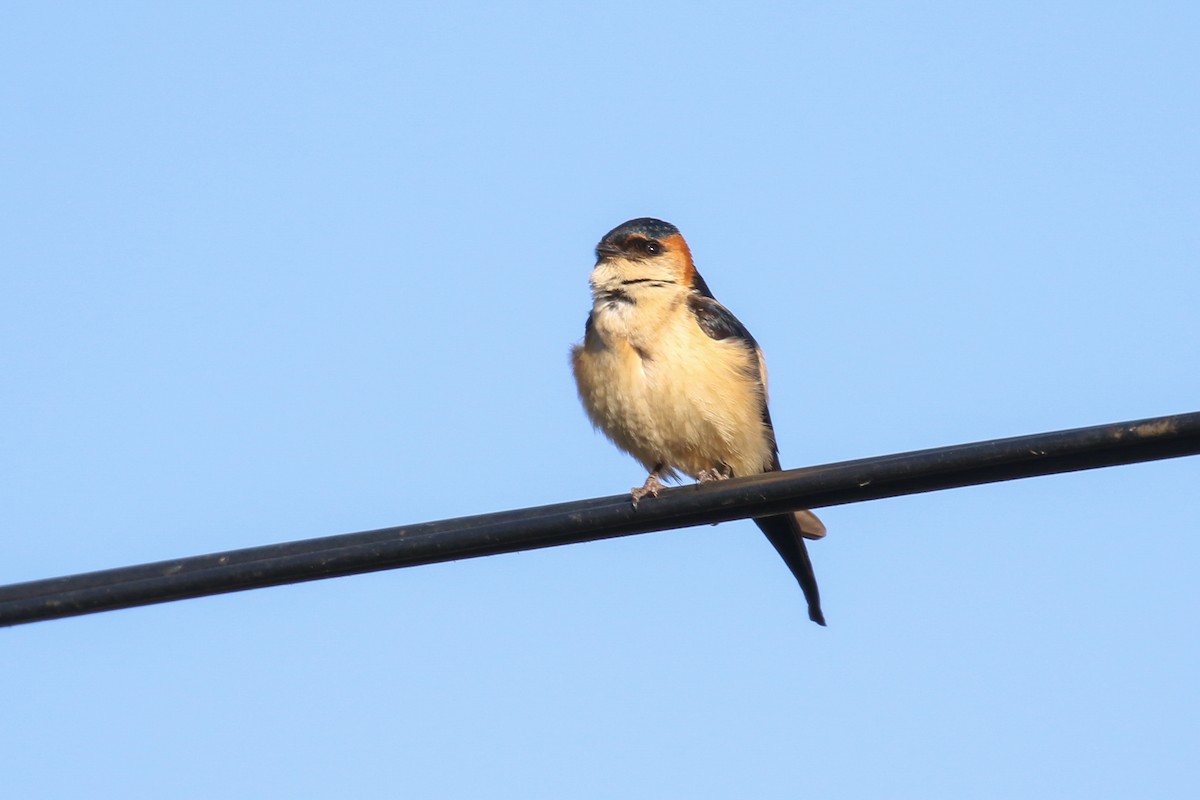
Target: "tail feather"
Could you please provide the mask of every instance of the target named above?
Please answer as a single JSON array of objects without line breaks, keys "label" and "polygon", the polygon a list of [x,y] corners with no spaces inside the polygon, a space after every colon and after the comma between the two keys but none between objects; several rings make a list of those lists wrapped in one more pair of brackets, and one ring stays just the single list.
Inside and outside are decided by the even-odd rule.
[{"label": "tail feather", "polygon": [[793,512],[795,518],[801,534],[804,538],[814,540],[823,538],[826,534],[826,527],[821,521],[812,511],[806,510],[801,510]]},{"label": "tail feather", "polygon": [[[805,536],[816,538],[824,534],[824,527],[812,512],[799,512],[795,514],[788,514],[759,518],[754,520],[783,559],[800,585],[807,602],[809,619],[822,626],[826,624],[820,604],[819,591],[814,571],[804,541]],[[819,532],[810,524],[805,524],[797,517],[804,514],[819,526]]]}]

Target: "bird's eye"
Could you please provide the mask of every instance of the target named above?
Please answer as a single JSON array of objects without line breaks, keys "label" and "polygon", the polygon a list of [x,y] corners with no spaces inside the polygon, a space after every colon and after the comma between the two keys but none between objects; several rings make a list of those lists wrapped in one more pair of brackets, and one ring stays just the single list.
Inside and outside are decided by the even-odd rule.
[{"label": "bird's eye", "polygon": [[662,247],[660,243],[655,241],[646,241],[643,246],[645,252],[650,255],[656,255],[662,253]]}]

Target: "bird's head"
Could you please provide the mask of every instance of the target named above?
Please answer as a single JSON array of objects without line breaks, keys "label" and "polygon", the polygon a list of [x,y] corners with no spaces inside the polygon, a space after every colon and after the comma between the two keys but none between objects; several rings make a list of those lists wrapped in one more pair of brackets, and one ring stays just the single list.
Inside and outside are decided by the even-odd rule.
[{"label": "bird's head", "polygon": [[652,218],[638,218],[623,223],[607,233],[596,247],[597,260],[591,279],[594,292],[616,291],[629,292],[638,287],[649,288],[665,285],[674,285],[707,293],[707,289],[696,271],[688,245],[676,227],[668,222]]}]

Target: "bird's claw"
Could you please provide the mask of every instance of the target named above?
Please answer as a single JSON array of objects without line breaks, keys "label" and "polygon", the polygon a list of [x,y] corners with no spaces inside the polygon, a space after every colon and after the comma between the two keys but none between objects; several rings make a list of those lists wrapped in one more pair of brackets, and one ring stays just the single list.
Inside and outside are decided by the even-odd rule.
[{"label": "bird's claw", "polygon": [[722,464],[716,466],[711,470],[701,470],[697,476],[698,482],[701,484],[717,481],[727,480],[732,476],[732,470],[727,466]]},{"label": "bird's claw", "polygon": [[657,473],[651,473],[641,487],[636,487],[631,490],[632,503],[635,509],[638,505],[641,499],[648,495],[656,498],[663,487],[663,485]]}]

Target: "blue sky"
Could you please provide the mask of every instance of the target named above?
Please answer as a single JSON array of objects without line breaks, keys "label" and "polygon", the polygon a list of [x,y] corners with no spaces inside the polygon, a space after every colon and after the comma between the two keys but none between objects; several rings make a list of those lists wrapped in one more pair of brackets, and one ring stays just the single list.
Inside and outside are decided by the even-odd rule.
[{"label": "blue sky", "polygon": [[[681,227],[710,286],[765,347],[782,462],[795,466],[1200,409],[1197,302],[1200,292],[1200,12],[1193,3],[922,3],[268,4],[25,4],[3,11],[0,149],[0,448],[4,583],[261,544],[617,493],[643,481],[641,469],[591,430],[575,397],[566,351],[582,334],[594,242],[628,217],[656,215]],[[808,624],[799,590],[756,528],[744,522],[238,594],[2,630],[0,760],[11,797],[249,797],[1072,797],[1187,796],[1200,785],[1196,636],[1200,460],[1184,459],[825,509],[830,536],[812,548],[830,627]]]}]

